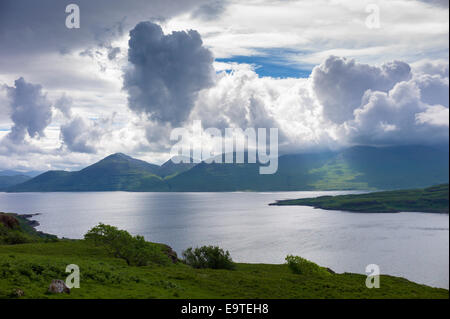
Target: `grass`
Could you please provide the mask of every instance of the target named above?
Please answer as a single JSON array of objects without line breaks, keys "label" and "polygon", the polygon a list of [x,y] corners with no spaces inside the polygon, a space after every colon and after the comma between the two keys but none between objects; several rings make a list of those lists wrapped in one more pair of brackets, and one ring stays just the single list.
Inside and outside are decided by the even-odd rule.
[{"label": "grass", "polygon": [[[58,242],[37,243],[0,246],[0,298],[11,298],[11,292],[16,288],[22,289],[26,294],[21,298],[184,298],[192,299],[201,298],[383,298],[449,298],[449,290],[433,288],[417,284],[401,278],[389,276],[380,276],[380,289],[369,289],[365,287],[366,276],[357,274],[340,274],[322,273],[302,275],[293,273],[287,265],[251,264],[236,263],[236,270],[194,269],[182,263],[172,264],[168,266],[146,266],[142,267],[128,266],[124,260],[112,257],[102,248],[91,244],[83,240],[62,240]],[[73,288],[70,295],[52,295],[45,293],[52,279],[66,279],[65,267],[69,264],[76,264],[81,268],[80,289]]]},{"label": "grass", "polygon": [[379,192],[364,194],[353,195],[323,196],[320,197],[278,201],[269,205],[295,205],[310,206],[330,210],[337,210],[361,212],[387,213],[404,212],[414,212],[449,213],[449,188],[448,184],[444,184],[422,189]]},{"label": "grass", "polygon": [[308,172],[321,177],[318,180],[312,183],[315,189],[322,190],[335,190],[358,189],[367,190],[372,189],[367,182],[358,182],[357,179],[361,177],[363,174],[354,170],[350,166],[345,160],[341,154],[340,154],[319,168],[312,169]]},{"label": "grass", "polygon": [[[175,262],[159,263],[158,259],[150,259],[146,266],[128,265],[124,259],[111,253],[107,245],[100,245],[94,240],[80,240],[60,239],[36,231],[22,218],[16,215],[0,213],[18,219],[19,225],[4,224],[0,221],[3,239],[14,238],[19,234],[29,242],[14,244],[0,244],[0,298],[18,298],[13,291],[21,290],[25,295],[19,298],[61,299],[74,298],[78,299],[87,298],[137,298],[141,299],[156,298],[209,299],[232,298],[268,299],[329,298],[449,298],[449,291],[417,284],[402,278],[382,275],[380,279],[381,285],[380,289],[369,289],[365,287],[366,276],[358,274],[335,274],[303,258],[293,256],[287,257],[288,265],[233,263],[232,270],[223,269],[195,268],[179,261]],[[80,288],[73,288],[70,294],[48,294],[47,290],[53,278],[64,280],[69,274],[64,271],[69,264],[77,264],[80,269]],[[172,253],[167,245],[152,243],[145,244],[158,247],[160,252]],[[3,216],[3,221],[11,221]],[[6,239],[3,243],[12,242]]]}]

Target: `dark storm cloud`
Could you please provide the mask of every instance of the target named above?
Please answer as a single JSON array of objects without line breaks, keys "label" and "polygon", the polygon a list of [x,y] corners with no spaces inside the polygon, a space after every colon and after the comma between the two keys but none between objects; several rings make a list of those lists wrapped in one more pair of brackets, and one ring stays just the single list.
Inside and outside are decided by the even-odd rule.
[{"label": "dark storm cloud", "polygon": [[154,120],[160,122],[166,122],[177,125],[184,121],[189,115],[199,91],[212,85],[214,81],[213,57],[211,52],[204,47],[199,33],[193,30],[175,32],[165,35],[159,25],[149,22],[140,22],[130,33],[128,57],[131,67],[124,74],[124,87],[128,93],[129,107],[137,113],[146,113]]},{"label": "dark storm cloud", "polygon": [[[126,1],[118,0],[79,0],[75,1],[47,0],[32,1],[22,0],[0,0],[0,57],[9,54],[29,54],[35,52],[53,52],[68,53],[75,49],[85,48],[103,42],[107,45],[112,38],[125,29],[125,32],[139,21],[146,20],[155,17],[169,18],[189,10],[207,1],[203,0],[178,0],[174,1],[158,0],[130,0]],[[65,20],[68,15],[65,11],[66,6],[71,3],[76,3],[80,9],[80,29],[68,29],[65,25]]]},{"label": "dark storm cloud", "polygon": [[44,129],[50,124],[52,116],[51,105],[46,96],[42,91],[42,86],[28,83],[22,78],[18,78],[14,83],[14,87],[6,86],[7,94],[10,103],[11,113],[11,120],[14,123],[8,136],[9,139],[15,142],[22,142],[27,134],[31,137],[39,137],[44,136]]}]

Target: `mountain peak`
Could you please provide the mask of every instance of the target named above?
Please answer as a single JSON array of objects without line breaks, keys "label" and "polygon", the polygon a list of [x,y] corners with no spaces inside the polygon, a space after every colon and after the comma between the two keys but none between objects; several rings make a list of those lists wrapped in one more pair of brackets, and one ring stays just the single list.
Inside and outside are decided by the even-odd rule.
[{"label": "mountain peak", "polygon": [[120,153],[115,153],[110,155],[104,158],[107,159],[131,159],[133,158],[123,153],[118,152]]}]

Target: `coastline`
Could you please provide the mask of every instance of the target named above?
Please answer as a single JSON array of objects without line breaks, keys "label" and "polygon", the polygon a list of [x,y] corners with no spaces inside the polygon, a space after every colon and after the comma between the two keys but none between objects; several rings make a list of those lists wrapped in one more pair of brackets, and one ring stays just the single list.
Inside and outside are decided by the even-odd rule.
[{"label": "coastline", "polygon": [[268,206],[308,206],[328,210],[333,210],[364,213],[388,213],[415,212],[449,214],[449,184],[442,184],[422,189],[414,189],[376,192],[364,194],[338,195],[336,196],[323,196],[312,198],[305,198],[285,200],[278,200]]},{"label": "coastline", "polygon": [[18,214],[14,213],[13,214],[16,218],[24,220],[27,224],[35,230],[37,231],[36,227],[40,226],[40,224],[37,220],[31,219],[35,216],[41,215],[41,213],[22,214]]}]

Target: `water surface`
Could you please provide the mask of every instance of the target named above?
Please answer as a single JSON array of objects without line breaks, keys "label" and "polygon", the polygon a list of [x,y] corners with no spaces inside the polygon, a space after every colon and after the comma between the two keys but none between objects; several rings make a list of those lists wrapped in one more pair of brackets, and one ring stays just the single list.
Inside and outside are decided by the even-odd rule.
[{"label": "water surface", "polygon": [[190,246],[217,245],[229,250],[235,261],[253,263],[283,263],[287,254],[299,255],[338,272],[364,273],[367,264],[379,264],[382,273],[401,276],[416,282],[438,287],[449,288],[449,215],[418,213],[370,214],[329,211],[299,206],[267,206],[276,200],[348,193],[344,192],[268,192],[204,193],[171,193],[81,192],[76,193],[0,193],[0,211],[23,213],[42,213],[34,218],[42,224],[37,229],[63,237],[82,238],[84,233],[99,222],[111,224],[135,234],[140,234],[150,241],[165,243],[171,246],[179,253]]}]

